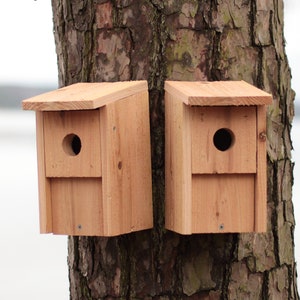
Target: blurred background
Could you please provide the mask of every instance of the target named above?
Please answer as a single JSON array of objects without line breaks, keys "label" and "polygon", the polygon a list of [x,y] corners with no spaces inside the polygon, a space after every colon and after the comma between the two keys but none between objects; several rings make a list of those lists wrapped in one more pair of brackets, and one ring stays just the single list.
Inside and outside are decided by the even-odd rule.
[{"label": "blurred background", "polygon": [[[40,93],[57,88],[57,69],[52,20],[51,1],[39,0],[15,0],[2,2],[0,13],[1,51],[0,64],[0,215],[0,299],[28,299],[35,300],[69,299],[69,290],[67,264],[67,240],[66,236],[44,235],[39,234],[38,197],[35,132],[35,116],[33,111],[21,111],[21,100]],[[292,84],[296,94],[296,114],[292,131],[294,148],[293,157],[295,164],[293,196],[296,221],[298,226],[300,215],[300,189],[299,185],[300,175],[300,72],[300,57],[298,21],[300,14],[300,0],[285,0],[285,27],[286,49],[293,77]],[[296,227],[295,235],[296,249],[296,261],[300,262],[300,228]]]}]

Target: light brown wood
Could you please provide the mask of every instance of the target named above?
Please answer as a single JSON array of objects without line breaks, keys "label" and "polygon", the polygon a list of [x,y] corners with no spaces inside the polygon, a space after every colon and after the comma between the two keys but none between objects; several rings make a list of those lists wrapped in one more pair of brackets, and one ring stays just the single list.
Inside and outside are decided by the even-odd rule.
[{"label": "light brown wood", "polygon": [[[100,129],[99,110],[87,110],[85,111],[73,111],[51,112],[44,112],[44,128],[46,177],[101,177],[101,162],[100,139]],[[71,141],[67,141],[67,145],[64,145],[66,137],[71,134],[75,134],[81,139],[81,149],[77,156],[72,151]]]},{"label": "light brown wood", "polygon": [[150,228],[153,226],[152,207],[152,197],[150,139],[149,117],[148,106],[148,92],[144,92],[134,95],[125,100],[121,100],[107,105],[100,112],[101,125],[101,134],[102,144],[106,144],[102,149],[103,165],[103,189],[104,207],[107,219],[104,223],[104,230],[107,235],[113,235]]},{"label": "light brown wood", "polygon": [[51,193],[50,180],[46,177],[45,164],[45,157],[44,152],[45,154],[44,143],[44,120],[42,112],[36,112],[36,142],[37,148],[38,170],[38,179],[39,201],[39,208],[40,230],[41,233],[48,233],[52,232],[52,212],[51,197]]},{"label": "light brown wood", "polygon": [[192,210],[191,185],[191,133],[189,123],[189,114],[185,105],[177,98],[174,95],[166,94],[165,99],[166,145],[165,149],[166,191],[165,200],[166,210],[165,225],[167,229],[174,230],[178,232],[191,233],[191,226],[192,222],[191,215]]},{"label": "light brown wood", "polygon": [[216,81],[212,82],[202,81],[193,82],[181,81],[165,81],[165,90],[169,93],[180,97],[181,101],[188,105],[213,106],[223,106],[257,105],[272,104],[272,96],[269,94],[243,81]]},{"label": "light brown wood", "polygon": [[[234,173],[256,173],[256,106],[246,107],[229,107],[192,107],[190,112],[192,117],[191,127],[192,133],[192,173],[195,174]],[[220,151],[214,144],[214,135],[218,130],[223,128],[232,134],[232,144],[228,150]]]},{"label": "light brown wood", "polygon": [[[113,236],[151,228],[153,224],[150,135],[149,109],[147,81],[140,82],[128,82],[92,84],[76,84],[23,102],[25,108],[36,109],[37,121],[37,137],[39,180],[40,220],[41,233],[52,232],[56,234],[81,235]],[[95,109],[86,109],[100,106]]]},{"label": "light brown wood", "polygon": [[193,223],[192,228],[192,232],[210,233],[243,232],[253,232],[254,230],[254,174],[225,174],[221,175],[193,175],[192,184],[193,188],[192,197],[193,201],[192,212],[192,217]]},{"label": "light brown wood", "polygon": [[[150,134],[149,104],[148,95],[148,91],[144,91],[134,95],[127,102],[127,111],[124,115],[123,123],[127,125],[130,124],[128,129],[123,128],[123,132],[122,136],[123,140],[123,145],[127,145],[127,150],[129,153],[129,170],[130,196],[132,200],[131,209],[129,213],[131,217],[130,231],[135,231],[153,227],[153,214],[152,191],[152,180],[151,157]],[[130,137],[128,135],[129,131],[132,133]],[[126,147],[123,148],[124,152]]]},{"label": "light brown wood", "polygon": [[103,216],[102,193],[102,188],[101,179],[97,178],[52,178],[51,183],[52,211],[53,217],[53,233],[56,234],[79,235],[86,235],[90,236],[97,235],[103,235]]},{"label": "light brown wood", "polygon": [[148,89],[146,81],[125,81],[127,82],[99,83],[78,83],[30,98],[22,101],[22,106],[24,110],[54,111],[71,110],[75,110],[96,109],[112,102]]},{"label": "light brown wood", "polygon": [[182,234],[203,233],[238,232],[266,232],[266,184],[266,124],[265,104],[271,102],[272,96],[244,82],[167,82],[165,84],[165,107],[166,121],[165,125],[166,201],[165,212],[166,228]]},{"label": "light brown wood", "polygon": [[255,232],[266,232],[267,228],[267,165],[266,156],[267,158],[266,149],[266,138],[267,140],[266,131],[266,106],[258,106],[257,109],[257,170],[255,182]]}]

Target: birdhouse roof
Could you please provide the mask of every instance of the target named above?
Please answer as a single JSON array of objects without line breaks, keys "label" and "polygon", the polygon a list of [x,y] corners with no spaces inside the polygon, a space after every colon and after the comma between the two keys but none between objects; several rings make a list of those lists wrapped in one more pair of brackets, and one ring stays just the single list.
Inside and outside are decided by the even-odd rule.
[{"label": "birdhouse roof", "polygon": [[272,103],[272,95],[265,92],[243,81],[217,81],[213,82],[203,81],[192,82],[180,81],[165,81],[165,90],[178,98],[188,105],[195,106],[231,106],[254,105],[264,105]]},{"label": "birdhouse roof", "polygon": [[148,90],[147,81],[128,81],[124,82],[116,82],[110,83],[106,82],[96,83],[78,83],[39,95],[22,101],[22,106],[24,110],[48,111],[77,110],[96,109],[114,101],[124,98],[143,91]]}]

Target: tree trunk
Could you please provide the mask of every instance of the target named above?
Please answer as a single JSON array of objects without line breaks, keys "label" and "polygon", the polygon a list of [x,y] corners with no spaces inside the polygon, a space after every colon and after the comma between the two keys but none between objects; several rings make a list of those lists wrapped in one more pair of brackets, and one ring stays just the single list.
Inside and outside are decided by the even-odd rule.
[{"label": "tree trunk", "polygon": [[[295,224],[292,200],[293,165],[291,161],[291,143],[290,132],[294,111],[293,104],[294,94],[291,89],[290,72],[284,48],[283,25],[283,0],[205,0],[201,1],[189,0],[142,0],[138,1],[128,0],[52,0],[56,47],[58,59],[60,87],[78,82],[122,81],[148,79],[150,95],[154,223],[154,229],[110,238],[94,237],[69,237],[69,255],[68,259],[71,299],[229,299],[298,299],[293,234]],[[164,84],[165,79],[180,80],[244,80],[272,94],[275,102],[268,108],[268,176],[268,231],[264,234],[199,234],[184,236],[164,230]]]}]

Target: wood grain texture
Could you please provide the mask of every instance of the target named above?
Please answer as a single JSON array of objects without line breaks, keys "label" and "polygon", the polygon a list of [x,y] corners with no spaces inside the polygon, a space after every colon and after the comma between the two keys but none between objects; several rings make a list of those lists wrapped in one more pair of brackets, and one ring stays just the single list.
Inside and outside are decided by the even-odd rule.
[{"label": "wood grain texture", "polygon": [[[98,85],[80,84],[61,90],[55,91],[47,96],[50,103],[58,103],[70,102],[95,98],[96,103],[100,98],[105,100],[100,108],[93,109],[37,111],[37,135],[40,195],[40,210],[41,232],[51,232],[58,234],[96,236],[113,236],[146,229],[153,228],[151,164],[149,109],[147,82],[134,83],[130,82],[116,84],[105,83]],[[111,99],[106,99],[107,95],[116,97]],[[41,96],[35,103],[44,98]]]},{"label": "wood grain texture", "polygon": [[[181,97],[181,93],[176,94],[166,91],[165,97],[166,129],[165,147],[166,175],[166,228],[182,234],[232,232],[260,232],[266,230],[266,181],[262,178],[266,171],[265,129],[265,122],[266,116],[262,108],[266,105],[236,106],[191,106],[186,104]],[[198,82],[193,82],[188,84],[191,94],[193,85],[195,89],[194,95],[198,92]],[[218,139],[217,143],[215,136],[219,129],[227,134]],[[181,91],[185,92],[185,84],[183,89],[178,82],[175,87]],[[265,136],[264,140],[260,139],[261,135]]]},{"label": "wood grain texture", "polygon": [[147,81],[125,81],[127,82],[97,83],[78,83],[27,99],[23,100],[22,105],[24,110],[56,111],[67,110],[76,110],[95,109],[117,100],[140,92],[146,89],[147,91]]},{"label": "wood grain texture", "polygon": [[272,96],[269,94],[243,81],[213,81],[215,82],[201,81],[194,82],[186,81],[165,81],[165,90],[169,93],[179,96],[184,103],[188,105],[213,106],[227,106],[256,105],[272,104]]},{"label": "wood grain texture", "polygon": [[166,136],[165,144],[166,182],[166,192],[165,203],[166,207],[165,224],[166,228],[172,230],[187,234],[192,234],[191,227],[192,221],[191,217],[192,209],[192,201],[191,194],[192,190],[191,179],[191,133],[189,120],[190,116],[186,106],[177,98],[173,95],[166,93],[165,98],[165,110],[166,116],[165,120]]},{"label": "wood grain texture", "polygon": [[101,128],[101,143],[106,146],[102,148],[103,165],[102,165],[104,209],[107,219],[104,223],[104,232],[108,235],[113,235],[151,228],[153,226],[152,203],[151,158],[150,149],[150,135],[148,105],[148,93],[145,91],[125,99],[107,105],[100,110]]},{"label": "wood grain texture", "polygon": [[40,231],[42,233],[48,233],[52,232],[52,214],[51,193],[50,180],[46,176],[45,159],[44,136],[44,122],[43,113],[39,112],[36,112],[36,141],[37,149],[38,171],[38,179],[39,201],[39,209]]},{"label": "wood grain texture", "polygon": [[254,198],[255,194],[254,187],[254,174],[223,174],[221,175],[193,175],[192,182],[192,224],[192,232],[197,233],[215,233],[238,232],[254,232]]},{"label": "wood grain texture", "polygon": [[[256,110],[255,106],[247,107],[227,107],[192,107],[190,111],[191,117],[192,145],[192,173],[195,174],[234,173],[256,173]],[[232,142],[230,148],[224,151],[220,151],[214,144],[214,136],[219,129],[226,129],[231,134]]]},{"label": "wood grain texture", "polygon": [[95,236],[99,235],[103,235],[103,218],[102,189],[101,178],[51,178],[51,194],[52,204],[53,232],[54,234]]},{"label": "wood grain texture", "polygon": [[[95,110],[50,112],[43,112],[44,120],[44,141],[45,153],[46,175],[48,177],[100,177],[101,173],[100,128],[99,110]],[[72,148],[71,141],[66,142],[68,145],[64,145],[65,138],[71,134],[75,134],[80,138],[81,144],[80,152],[76,155],[71,153],[73,151],[64,148]]]},{"label": "wood grain texture", "polygon": [[257,109],[257,171],[255,181],[255,232],[266,232],[267,228],[267,174],[267,164],[266,141],[266,106],[258,106]]}]

